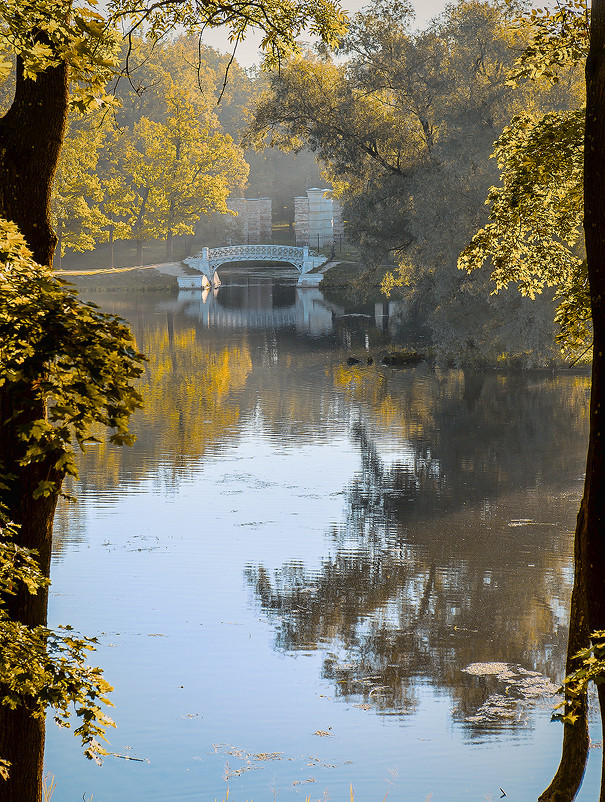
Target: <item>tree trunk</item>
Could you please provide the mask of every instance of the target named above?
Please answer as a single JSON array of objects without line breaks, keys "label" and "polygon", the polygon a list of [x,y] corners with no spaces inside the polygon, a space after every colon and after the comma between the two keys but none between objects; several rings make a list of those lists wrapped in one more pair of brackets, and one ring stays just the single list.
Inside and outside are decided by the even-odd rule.
[{"label": "tree trunk", "polygon": [[[580,716],[574,724],[564,723],[563,743],[561,760],[557,771],[550,785],[539,798],[537,802],[572,802],[580,787],[588,758],[589,742],[587,707],[587,699],[585,694],[575,712]],[[586,599],[581,550],[584,539],[583,532],[586,520],[584,503],[582,503],[577,520],[574,550],[574,582],[572,594],[566,665],[566,676],[579,668],[574,656],[581,648],[585,648],[591,636],[586,613]]]},{"label": "tree trunk", "polygon": [[[50,225],[50,193],[65,129],[68,97],[68,70],[66,64],[41,72],[35,81],[23,78],[21,62],[18,58],[15,96],[11,107],[0,121],[0,214],[18,225],[38,263],[52,267],[56,237]],[[18,477],[7,490],[0,491],[0,498],[6,505],[11,519],[20,526],[18,539],[23,546],[38,550],[41,571],[49,576],[52,537],[52,525],[58,494],[45,498],[33,499],[33,493],[40,480],[58,478],[51,459],[24,467],[17,464],[24,445],[15,434],[17,425],[46,417],[45,403],[38,398],[33,387],[24,383],[19,391],[7,384],[0,390],[0,460],[3,472],[14,474]],[[39,592],[36,597],[25,593],[23,598],[11,601],[13,613],[18,620],[31,625],[46,624],[46,594]],[[37,376],[43,378],[45,368],[41,364]]]},{"label": "tree trunk", "polygon": [[[590,47],[586,65],[587,106],[584,157],[584,226],[593,320],[593,359],[590,413],[590,434],[583,504],[586,510],[586,525],[577,533],[581,540],[580,550],[585,580],[588,624],[591,632],[605,629],[605,596],[603,583],[605,578],[605,426],[603,401],[605,397],[604,351],[605,347],[605,197],[603,190],[605,183],[605,0],[593,0],[591,12],[591,26]],[[605,729],[605,690],[602,685],[599,690],[602,723]],[[605,770],[602,775],[601,801],[605,802]]]},{"label": "tree trunk", "polygon": [[166,261],[173,261],[173,235],[171,231],[168,231],[166,238]]},{"label": "tree trunk", "polygon": [[[7,489],[0,489],[0,502],[5,505],[9,518],[19,527],[15,540],[23,547],[37,550],[40,569],[45,576],[49,577],[52,546],[52,526],[63,474],[55,468],[55,460],[52,455],[23,467],[19,462],[25,451],[25,445],[18,435],[19,428],[35,420],[46,419],[45,403],[37,398],[33,389],[23,386],[17,390],[14,386],[0,388],[0,472],[14,475],[14,479],[6,481]],[[47,625],[47,592],[41,588],[35,596],[25,590],[4,600],[11,618],[30,626]],[[41,480],[55,482],[55,491],[48,495],[35,498],[34,494]],[[44,376],[41,368],[40,377]]]},{"label": "tree trunk", "polygon": [[33,719],[23,707],[12,710],[2,707],[0,711],[0,755],[11,763],[9,779],[4,781],[0,778],[0,802],[41,802],[42,798],[43,764],[45,733],[45,719]]},{"label": "tree trunk", "polygon": [[[68,98],[68,69],[65,63],[40,73],[35,81],[23,77],[21,60],[17,59],[16,89],[13,103],[0,122],[0,215],[18,225],[38,263],[52,267],[56,238],[50,222],[50,201],[51,187],[64,135]],[[52,460],[24,467],[16,462],[24,447],[15,434],[17,424],[45,416],[45,404],[36,398],[33,387],[26,387],[18,395],[5,386],[0,393],[0,456],[3,472],[16,474],[17,478],[9,489],[1,491],[0,498],[6,504],[9,517],[20,526],[17,539],[20,544],[37,550],[42,573],[49,576],[52,539],[52,527],[58,492],[44,498],[34,499],[32,494],[41,479],[58,479]],[[0,756],[12,762],[9,781],[0,781],[0,802],[37,802],[41,800],[45,720],[32,718],[23,706],[14,711],[2,706],[0,710]],[[40,590],[35,597],[25,592],[7,600],[9,613],[14,619],[32,626],[47,623],[47,593]],[[17,409],[17,418],[12,417]]]},{"label": "tree trunk", "polygon": [[64,135],[68,100],[68,67],[64,63],[40,73],[35,81],[23,77],[21,60],[17,58],[17,68],[15,96],[11,107],[0,121],[0,215],[18,225],[37,261],[41,264],[52,266],[56,238],[50,223],[50,202],[51,188]]},{"label": "tree trunk", "polygon": [[[62,475],[55,469],[53,457],[25,467],[17,464],[25,446],[17,435],[17,426],[45,416],[45,405],[24,387],[19,393],[10,387],[0,390],[0,442],[1,472],[15,474],[18,478],[9,483],[8,489],[0,491],[0,500],[6,505],[10,519],[20,526],[16,538],[20,545],[38,550],[40,568],[45,575],[49,576],[52,544],[52,526]],[[13,710],[0,705],[0,756],[11,762],[9,780],[0,780],[0,802],[40,802],[42,791],[45,720],[32,718],[24,706]],[[39,590],[35,596],[24,591],[4,599],[10,617],[31,626],[46,624],[48,595],[46,590]],[[34,498],[33,493],[42,479],[56,481],[57,491],[46,497]]]},{"label": "tree trunk", "polygon": [[[590,633],[605,628],[605,595],[603,591],[605,575],[605,428],[603,402],[605,398],[605,199],[603,191],[605,184],[605,0],[593,0],[591,9],[590,46],[586,64],[587,103],[584,148],[584,227],[593,321],[593,352],[589,442],[584,492],[576,529],[574,554],[575,570],[567,661],[567,673],[574,669],[572,657],[577,649],[587,646]],[[570,802],[576,795],[585,765],[585,752],[588,746],[585,719],[585,709],[574,726],[565,726],[562,762],[552,784],[539,799],[543,802]],[[605,736],[605,686],[601,684],[598,688],[602,728]],[[605,802],[605,755],[604,751],[601,780],[600,802]]]},{"label": "tree trunk", "polygon": [[137,256],[137,265],[143,265],[143,244],[144,228],[143,224],[146,211],[146,205],[149,194],[149,188],[145,187],[141,193],[141,203],[137,218],[133,226],[133,230],[136,234]]}]

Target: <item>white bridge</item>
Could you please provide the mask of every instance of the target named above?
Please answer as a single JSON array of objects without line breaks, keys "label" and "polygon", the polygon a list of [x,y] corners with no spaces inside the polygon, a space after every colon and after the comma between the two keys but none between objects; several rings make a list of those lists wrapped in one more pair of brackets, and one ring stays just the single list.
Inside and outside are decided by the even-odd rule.
[{"label": "white bridge", "polygon": [[299,247],[280,245],[237,245],[212,249],[204,247],[199,253],[183,260],[189,267],[197,271],[199,275],[178,276],[178,284],[180,289],[193,289],[204,288],[221,283],[215,275],[218,267],[228,263],[252,261],[257,262],[278,262],[292,264],[300,273],[299,282],[304,275],[328,261],[326,257],[316,253],[307,247]]}]

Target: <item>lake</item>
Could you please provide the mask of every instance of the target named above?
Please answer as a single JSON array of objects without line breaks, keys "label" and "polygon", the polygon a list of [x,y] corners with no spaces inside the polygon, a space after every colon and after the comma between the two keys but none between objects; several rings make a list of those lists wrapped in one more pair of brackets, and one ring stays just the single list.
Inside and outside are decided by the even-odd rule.
[{"label": "lake", "polygon": [[[149,363],[141,383],[147,406],[132,421],[138,440],[132,449],[95,445],[82,457],[76,504],[61,504],[56,520],[49,618],[51,625],[68,623],[101,641],[94,659],[114,687],[110,754],[101,768],[84,760],[74,736],[49,723],[45,765],[58,783],[53,800],[225,800],[351,800],[394,800],[424,801],[534,800],[550,781],[559,760],[562,726],[550,721],[554,688],[562,678],[572,577],[572,535],[582,489],[588,430],[589,377],[572,371],[482,372],[436,368],[426,362],[404,370],[381,365],[380,357],[395,343],[423,340],[402,304],[378,302],[356,306],[315,289],[297,289],[292,273],[256,269],[221,271],[222,285],[216,293],[102,293],[90,298],[128,320]],[[598,798],[601,750],[595,742],[579,800]]]}]

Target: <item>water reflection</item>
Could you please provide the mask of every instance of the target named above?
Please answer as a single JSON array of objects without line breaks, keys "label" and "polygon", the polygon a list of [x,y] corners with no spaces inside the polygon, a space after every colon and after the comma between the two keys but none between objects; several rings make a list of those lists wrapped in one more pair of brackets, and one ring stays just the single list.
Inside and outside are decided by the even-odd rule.
[{"label": "water reflection", "polygon": [[[295,563],[285,564],[272,574],[261,565],[249,566],[247,576],[265,613],[278,622],[275,647],[284,650],[325,649],[323,676],[333,680],[336,694],[384,712],[408,713],[415,711],[417,681],[428,677],[436,686],[449,689],[456,704],[455,716],[463,721],[476,714],[498,683],[461,674],[461,669],[474,662],[507,661],[555,677],[564,661],[566,637],[564,602],[569,596],[569,576],[560,557],[568,555],[568,540],[559,536],[543,543],[552,528],[538,520],[525,525],[523,548],[519,549],[519,529],[492,521],[487,534],[485,518],[476,510],[468,509],[463,520],[429,521],[411,531],[402,522],[378,540],[376,529],[368,533],[361,526],[334,532],[337,548],[318,573]],[[477,722],[477,727],[486,724],[527,724],[520,715],[515,721]]]},{"label": "water reflection", "polygon": [[[326,649],[322,676],[333,680],[336,694],[382,712],[411,713],[417,708],[415,688],[420,677],[449,689],[456,704],[455,717],[476,727],[527,726],[522,704],[504,709],[500,718],[476,715],[500,686],[513,699],[512,689],[495,676],[470,676],[460,671],[471,662],[506,661],[551,677],[559,676],[565,653],[567,600],[570,592],[571,527],[569,488],[569,477],[581,478],[584,452],[570,449],[570,420],[585,427],[587,381],[583,378],[530,374],[512,376],[419,370],[397,375],[337,368],[333,372],[334,382],[346,395],[354,417],[349,426],[350,436],[359,448],[361,467],[348,488],[345,522],[331,531],[336,550],[318,572],[295,563],[286,564],[272,574],[261,565],[249,566],[247,576],[265,613],[277,621],[276,649]],[[534,511],[532,517],[519,520],[519,509]],[[572,509],[579,499],[580,485],[577,481]]]},{"label": "water reflection", "polygon": [[324,301],[322,293],[318,289],[289,287],[290,291],[281,297],[274,292],[276,286],[269,280],[261,282],[231,285],[213,292],[190,291],[180,294],[177,309],[187,317],[193,319],[206,328],[227,328],[253,330],[271,328],[275,329],[292,328],[317,336],[332,332],[334,314],[341,310]]},{"label": "water reflection", "polygon": [[[293,328],[298,332],[319,336],[331,334],[341,327],[340,322],[343,318],[350,317],[361,319],[366,330],[368,321],[378,330],[395,334],[406,317],[407,305],[402,301],[381,302],[369,305],[367,312],[357,313],[347,312],[344,299],[340,302],[328,298],[317,288],[296,286],[293,282],[278,281],[252,272],[240,273],[230,271],[225,274],[226,282],[220,288],[213,290],[192,290],[180,291],[176,307],[181,314],[197,321],[203,326],[209,328],[258,329],[278,329]],[[351,346],[352,321],[348,321],[344,337]]]},{"label": "water reflection", "polygon": [[[266,281],[230,284],[223,274],[223,287],[208,296],[98,296],[93,300],[130,320],[140,349],[150,357],[142,388],[147,406],[133,422],[139,440],[132,449],[91,448],[82,460],[78,495],[95,510],[115,503],[132,504],[142,522],[135,536],[159,538],[158,552],[178,577],[171,592],[181,592],[181,575],[194,574],[186,600],[187,614],[198,628],[183,633],[184,655],[202,638],[203,652],[194,664],[196,693],[203,694],[204,747],[190,747],[206,755],[210,744],[236,736],[215,736],[225,723],[258,731],[258,710],[246,720],[248,698],[237,698],[231,718],[223,710],[243,679],[224,631],[230,621],[235,647],[246,650],[245,674],[257,682],[254,692],[271,703],[276,688],[261,689],[270,659],[267,654],[313,656],[314,679],[350,708],[407,722],[427,704],[427,686],[448,699],[452,716],[469,738],[480,739],[490,730],[531,731],[534,699],[523,695],[521,670],[557,679],[564,664],[573,528],[585,458],[588,377],[540,372],[509,375],[419,367],[401,371],[375,364],[346,365],[350,347],[375,358],[394,336],[401,343],[410,320],[380,304],[353,308],[345,300]],[[351,462],[332,517],[324,516],[323,471],[342,454]],[[86,535],[86,517],[64,509],[57,525],[56,555]],[[174,499],[168,534],[143,518],[156,499]],[[498,661],[513,667],[517,680],[462,671],[473,663]],[[486,703],[498,696],[516,700],[497,718],[480,717]],[[165,619],[160,631],[171,637],[169,663],[177,662],[178,637]],[[262,710],[272,731],[283,718],[282,708]],[[122,543],[114,532],[112,548],[138,553],[140,544]],[[221,686],[233,663],[239,679]],[[222,704],[213,719],[212,700],[219,690]],[[153,587],[154,576],[140,578],[140,586]],[[247,621],[238,641],[237,615]],[[118,634],[131,625],[118,620],[113,626]],[[158,615],[173,615],[168,600]],[[130,679],[111,676],[118,688]],[[204,602],[195,618],[192,612],[202,595]],[[298,475],[304,463],[314,475]],[[250,595],[241,593],[242,572]],[[357,785],[349,765],[344,776]],[[269,626],[271,650],[264,646]]]},{"label": "water reflection", "polygon": [[[170,454],[163,474],[172,483],[208,451],[237,438],[242,419],[262,408],[262,425],[280,431],[285,427],[293,436],[292,424],[297,426],[297,436],[312,437],[331,428],[332,411],[324,404],[325,393],[334,394],[334,369],[342,358],[339,349],[342,343],[363,343],[363,349],[383,346],[388,339],[368,316],[352,313],[343,305],[327,301],[319,290],[274,282],[265,278],[243,280],[237,273],[232,281],[209,293],[198,291],[180,293],[177,297],[141,298],[134,304],[116,295],[91,295],[93,300],[130,321],[140,349],[150,358],[142,384],[146,410],[137,414],[133,426],[139,440],[134,450],[118,450],[101,446],[84,457],[87,467],[82,473],[84,487],[91,476],[109,486],[144,477],[163,454]],[[295,394],[290,391],[295,376],[299,385]]]}]

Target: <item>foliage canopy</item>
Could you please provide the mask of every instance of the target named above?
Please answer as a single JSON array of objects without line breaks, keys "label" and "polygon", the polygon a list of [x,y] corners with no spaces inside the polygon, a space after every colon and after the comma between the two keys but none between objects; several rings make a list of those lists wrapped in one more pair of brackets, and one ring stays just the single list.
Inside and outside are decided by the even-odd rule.
[{"label": "foliage canopy", "polygon": [[[490,188],[486,202],[490,207],[488,223],[475,234],[460,256],[459,267],[469,271],[489,263],[497,292],[513,281],[522,294],[533,298],[546,286],[556,286],[559,305],[556,316],[560,328],[558,339],[564,348],[574,352],[584,348],[590,339],[590,303],[582,224],[584,211],[583,182],[585,106],[582,94],[578,93],[576,109],[550,111],[545,114],[527,113],[515,116],[495,143],[494,153],[500,172],[500,184]],[[571,0],[555,11],[535,10],[521,23],[529,32],[529,42],[510,73],[510,82],[515,86],[524,78],[558,84],[581,72],[588,48],[588,19],[584,0]]]},{"label": "foliage canopy", "polygon": [[[76,475],[75,448],[95,439],[94,428],[99,425],[112,429],[111,442],[123,445],[133,441],[128,429],[128,421],[132,412],[142,404],[142,399],[132,382],[142,373],[144,357],[137,352],[129,329],[119,318],[101,312],[94,304],[84,303],[45,267],[36,264],[15,225],[0,219],[0,398],[11,399],[15,412],[12,419],[1,423],[16,426],[17,436],[23,447],[18,464],[22,466],[52,458],[56,469],[62,475]],[[17,478],[7,466],[0,463],[4,483],[0,489],[8,489]],[[34,493],[47,496],[57,489],[52,481],[42,481]],[[31,420],[29,415],[40,403],[47,414]]]},{"label": "foliage canopy", "polygon": [[[55,721],[59,726],[69,728],[72,708],[80,723],[73,733],[81,739],[86,757],[99,763],[106,751],[99,741],[104,741],[106,727],[115,726],[100,705],[111,705],[107,695],[113,690],[104,677],[101,669],[89,666],[86,661],[89,653],[95,650],[96,640],[76,636],[68,626],[55,631],[43,626],[30,626],[11,619],[6,608],[7,596],[14,596],[23,586],[33,596],[49,585],[49,580],[41,573],[35,552],[20,546],[15,542],[16,529],[6,518],[5,513],[0,512],[0,705],[13,709],[24,707],[32,717],[44,719],[48,708],[55,710]],[[10,777],[10,763],[0,756],[0,780]]]},{"label": "foliage canopy", "polygon": [[[66,63],[69,67],[72,82],[70,102],[73,108],[83,111],[113,104],[112,97],[106,93],[106,85],[115,73],[118,64],[120,36],[116,26],[107,23],[106,19],[94,10],[96,0],[77,6],[70,0],[6,0],[0,12],[0,41],[3,50],[18,56],[23,78],[34,80],[44,70]],[[5,57],[0,64],[0,77],[6,77],[12,70],[12,62]]]},{"label": "foliage canopy", "polygon": [[[346,30],[346,16],[334,0],[271,0],[267,2],[240,2],[236,0],[166,0],[160,3],[148,3],[143,0],[109,0],[102,15],[96,11],[97,0],[88,0],[78,5],[72,0],[6,0],[0,12],[0,50],[18,55],[23,76],[34,80],[43,70],[65,64],[69,67],[71,80],[71,106],[82,111],[115,104],[113,98],[106,91],[107,84],[119,71],[121,39],[144,31],[151,41],[160,40],[172,31],[182,30],[201,36],[207,28],[225,27],[235,45],[244,38],[248,29],[254,27],[264,31],[261,45],[268,66],[276,66],[287,53],[297,50],[296,38],[307,30],[330,46],[335,46]],[[12,71],[11,61],[4,56],[0,62],[0,79]]]},{"label": "foliage canopy", "polygon": [[[304,148],[316,153],[342,202],[348,237],[359,246],[360,261],[369,267],[358,288],[384,274],[385,264],[393,257],[399,266],[387,273],[386,291],[396,289],[430,326],[440,361],[478,363],[483,359],[492,362],[506,352],[527,363],[543,364],[560,359],[553,345],[553,314],[551,294],[545,294],[540,307],[548,307],[546,315],[511,292],[490,298],[488,271],[463,276],[457,269],[459,254],[486,218],[484,198],[497,179],[496,164],[489,159],[494,143],[514,116],[538,120],[546,113],[567,112],[578,96],[576,75],[563,74],[560,83],[524,81],[514,56],[531,43],[531,27],[514,23],[524,4],[462,0],[449,6],[425,31],[413,31],[410,3],[376,0],[354,16],[342,46],[345,59],[332,60],[324,53],[291,59],[279,74],[272,75],[268,92],[259,100],[250,129],[250,140],[262,146],[267,142],[296,152]],[[511,86],[511,70],[518,76],[519,88]],[[576,155],[572,147],[561,173]],[[522,128],[513,132],[518,139],[528,133]]]},{"label": "foliage canopy", "polygon": [[[35,263],[16,225],[0,219],[0,442],[15,440],[21,445],[7,465],[5,453],[0,468],[0,705],[12,709],[24,707],[32,718],[43,718],[48,707],[54,709],[57,724],[68,727],[72,705],[80,722],[74,733],[82,739],[87,757],[98,760],[104,751],[99,742],[111,721],[102,710],[111,689],[100,669],[87,666],[86,658],[96,641],[77,637],[66,627],[62,632],[21,622],[9,613],[9,600],[24,592],[32,596],[43,592],[50,582],[41,571],[37,552],[21,545],[19,529],[10,522],[6,504],[19,484],[20,472],[37,463],[52,465],[52,471],[35,487],[33,498],[56,495],[66,474],[76,475],[75,450],[95,438],[94,431],[100,424],[113,430],[109,440],[118,444],[132,442],[127,420],[143,400],[132,384],[143,370],[143,357],[137,352],[127,326],[116,317],[102,313],[93,305],[84,303],[46,268]],[[0,775],[6,779],[9,769],[6,760],[0,763]]]}]

